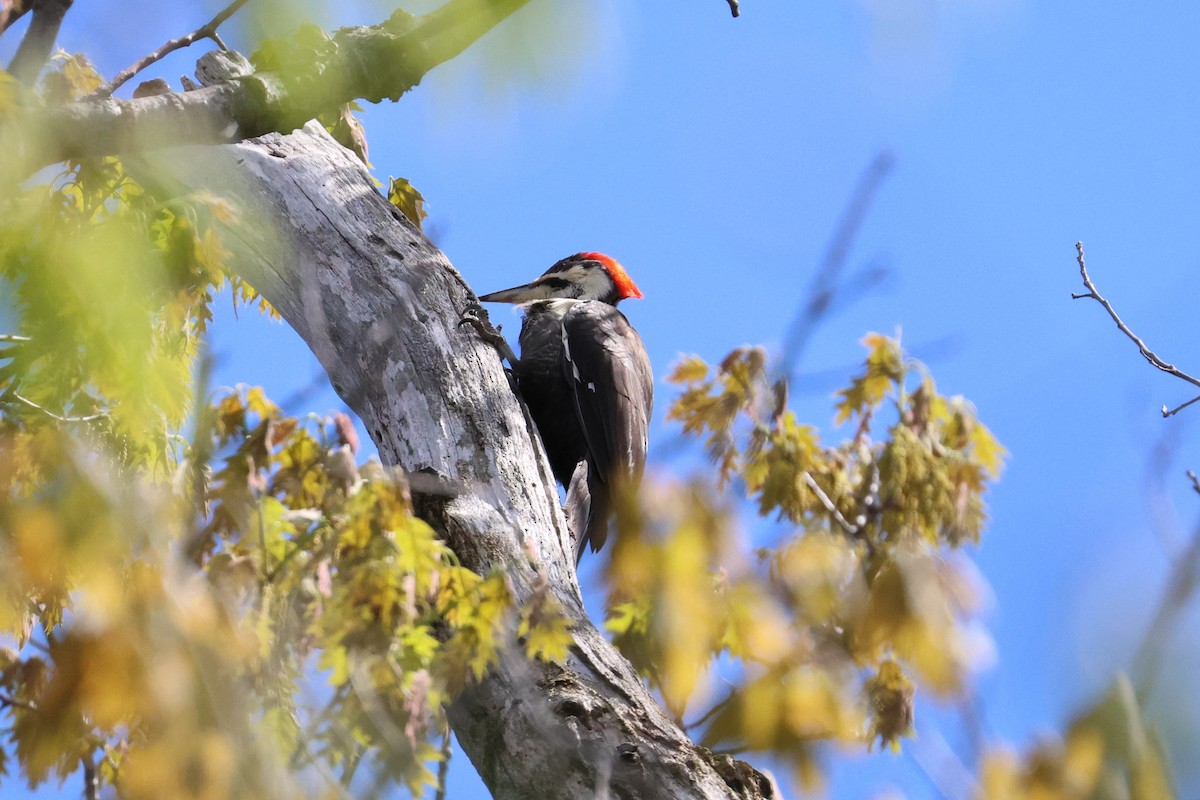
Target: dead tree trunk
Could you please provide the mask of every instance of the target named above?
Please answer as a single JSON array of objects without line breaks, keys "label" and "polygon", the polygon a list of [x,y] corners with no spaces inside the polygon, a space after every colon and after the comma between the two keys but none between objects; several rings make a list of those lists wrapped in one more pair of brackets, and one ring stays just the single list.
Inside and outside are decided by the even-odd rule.
[{"label": "dead tree trunk", "polygon": [[291,135],[274,134],[235,145],[178,148],[156,156],[154,170],[172,172],[188,189],[207,188],[232,200],[248,224],[233,227],[225,237],[238,271],[267,298],[314,351],[341,396],[361,417],[384,461],[413,473],[435,476],[451,491],[417,498],[417,512],[441,534],[468,567],[482,574],[498,565],[510,576],[519,603],[544,581],[572,619],[575,642],[566,665],[531,662],[518,653],[507,656],[448,709],[456,736],[496,799],[539,798],[758,798],[772,795],[767,779],[748,766],[695,745],[659,708],[632,667],[590,622],[583,608],[573,565],[573,548],[541,445],[512,390],[496,352],[457,320],[474,294],[441,252],[377,192],[362,164],[314,124]]}]

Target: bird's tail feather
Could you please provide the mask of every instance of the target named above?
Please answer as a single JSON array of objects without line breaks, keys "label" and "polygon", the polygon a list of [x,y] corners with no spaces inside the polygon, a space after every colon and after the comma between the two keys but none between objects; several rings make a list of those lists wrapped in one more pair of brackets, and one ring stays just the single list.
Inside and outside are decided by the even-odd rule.
[{"label": "bird's tail feather", "polygon": [[576,467],[567,490],[566,503],[567,521],[575,538],[576,554],[576,565],[580,561],[589,542],[593,552],[599,551],[607,537],[608,518],[610,509],[607,500],[607,488],[589,474],[588,462],[584,460]]}]

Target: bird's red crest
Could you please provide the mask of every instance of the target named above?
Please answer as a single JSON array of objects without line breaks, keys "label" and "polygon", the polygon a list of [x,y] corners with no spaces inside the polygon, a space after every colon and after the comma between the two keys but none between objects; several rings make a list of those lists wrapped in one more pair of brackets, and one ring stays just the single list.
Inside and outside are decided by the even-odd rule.
[{"label": "bird's red crest", "polygon": [[580,257],[600,262],[604,267],[613,281],[620,295],[620,299],[642,299],[644,295],[628,275],[620,263],[605,254],[597,252],[584,252],[579,254]]}]

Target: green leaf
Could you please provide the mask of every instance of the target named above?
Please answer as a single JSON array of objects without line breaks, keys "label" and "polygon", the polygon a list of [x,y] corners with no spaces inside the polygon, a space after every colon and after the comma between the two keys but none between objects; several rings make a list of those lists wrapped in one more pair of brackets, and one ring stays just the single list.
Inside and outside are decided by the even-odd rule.
[{"label": "green leaf", "polygon": [[838,396],[842,398],[835,407],[837,411],[836,423],[841,424],[853,416],[860,416],[877,407],[891,390],[903,381],[903,361],[898,341],[877,333],[871,333],[864,338],[863,344],[869,349],[863,372],[852,380],[851,386],[838,392]]},{"label": "green leaf", "polygon": [[427,216],[424,198],[407,179],[391,177],[389,181],[389,186],[387,196],[389,202],[402,212],[407,219],[419,229],[422,229],[424,220]]}]

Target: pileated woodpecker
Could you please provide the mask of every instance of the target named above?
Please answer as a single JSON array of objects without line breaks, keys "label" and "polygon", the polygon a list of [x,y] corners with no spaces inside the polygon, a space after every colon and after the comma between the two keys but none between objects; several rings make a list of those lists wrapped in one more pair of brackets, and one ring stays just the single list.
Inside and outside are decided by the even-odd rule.
[{"label": "pileated woodpecker", "polygon": [[519,338],[521,355],[512,365],[520,392],[541,435],[554,476],[567,490],[566,514],[576,538],[576,561],[581,558],[586,542],[597,552],[606,540],[613,486],[635,486],[641,477],[646,458],[648,428],[653,402],[653,378],[649,360],[639,335],[615,306],[622,300],[644,296],[617,261],[600,253],[584,252],[562,259],[532,283],[480,296],[481,301],[520,304],[525,314]]}]

